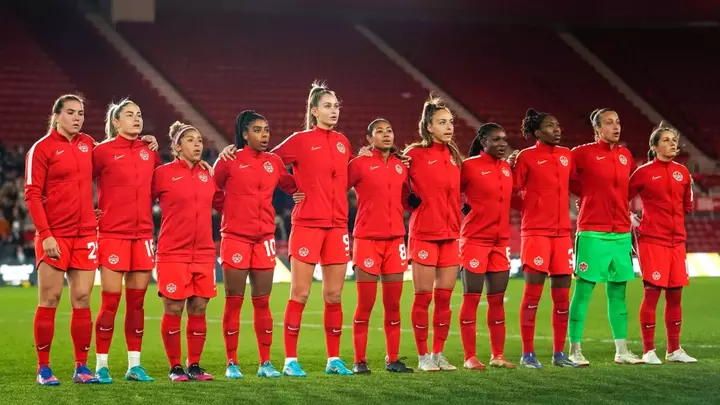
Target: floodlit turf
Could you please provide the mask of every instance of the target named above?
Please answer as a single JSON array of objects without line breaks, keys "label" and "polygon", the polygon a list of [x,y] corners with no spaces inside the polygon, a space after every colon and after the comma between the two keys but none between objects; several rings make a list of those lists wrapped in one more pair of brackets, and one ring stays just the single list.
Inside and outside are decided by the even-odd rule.
[{"label": "floodlit turf", "polygon": [[[36,359],[33,344],[32,320],[36,304],[37,289],[0,288],[0,357],[3,361],[0,376],[0,399],[5,403],[32,403],[45,404],[78,403],[97,405],[107,403],[203,404],[256,403],[411,403],[492,403],[615,404],[632,402],[657,404],[680,403],[718,403],[720,396],[720,321],[716,295],[720,288],[720,279],[693,279],[684,297],[683,347],[701,362],[695,365],[619,366],[612,363],[614,351],[605,310],[604,287],[597,286],[589,312],[583,352],[593,365],[585,369],[558,369],[551,366],[550,295],[546,288],[538,314],[536,351],[545,368],[541,370],[511,370],[465,371],[395,375],[383,370],[384,340],[380,297],[371,320],[368,353],[372,376],[328,376],[324,374],[325,356],[320,283],[316,283],[304,315],[299,347],[300,361],[309,375],[303,379],[283,377],[269,380],[255,377],[258,361],[252,323],[252,308],[248,299],[242,311],[239,358],[246,379],[229,381],[224,378],[225,357],[220,325],[223,297],[210,302],[208,336],[201,364],[217,378],[211,382],[170,383],[167,379],[168,368],[160,336],[161,303],[152,287],[147,297],[143,364],[157,381],[153,383],[131,383],[123,380],[127,362],[123,332],[123,305],[119,312],[110,357],[110,369],[115,381],[112,385],[77,386],[71,383],[73,359],[69,330],[69,305],[66,289],[57,316],[56,333],[51,356],[53,369],[62,383],[59,387],[40,387],[35,384]],[[518,362],[520,354],[518,311],[523,284],[519,279],[510,282],[506,305],[508,332],[506,352],[507,359]],[[270,304],[276,324],[272,355],[276,366],[281,369],[283,361],[282,323],[289,285],[277,284]],[[342,340],[342,358],[351,365],[353,360],[351,322],[356,300],[355,283],[348,282],[344,291],[345,327]],[[412,284],[406,283],[403,298],[403,329],[401,350],[411,368],[417,365],[409,314],[412,298]],[[642,292],[642,283],[636,280],[628,287],[631,351],[642,353],[637,315]],[[459,284],[452,300],[453,322],[445,353],[456,366],[462,367],[462,350],[456,321],[462,296]],[[482,361],[488,361],[489,346],[484,317],[486,306],[484,301],[479,310],[478,354]],[[663,301],[661,299],[657,332],[658,353],[664,353]],[[95,317],[100,301],[100,289],[95,287],[92,308]],[[90,367],[94,369],[94,348],[90,354]]]}]

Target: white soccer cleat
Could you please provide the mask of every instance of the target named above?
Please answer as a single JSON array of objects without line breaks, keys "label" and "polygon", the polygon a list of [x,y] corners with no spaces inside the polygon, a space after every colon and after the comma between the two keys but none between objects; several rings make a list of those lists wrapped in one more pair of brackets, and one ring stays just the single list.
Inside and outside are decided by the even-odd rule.
[{"label": "white soccer cleat", "polygon": [[621,354],[616,353],[614,360],[616,364],[629,364],[631,365],[644,364],[644,360],[639,357],[631,352],[627,351]]},{"label": "white soccer cleat", "polygon": [[580,367],[586,367],[590,365],[590,362],[584,356],[581,351],[577,350],[578,351],[573,352],[569,355],[569,359]]},{"label": "white soccer cleat", "polygon": [[696,363],[697,359],[690,356],[681,348],[671,353],[666,353],[666,358],[665,356],[666,361],[670,362],[687,363]]},{"label": "white soccer cleat", "polygon": [[440,368],[430,354],[427,354],[418,356],[419,361],[418,368],[419,370],[429,372],[440,371]]},{"label": "white soccer cleat", "polygon": [[646,363],[644,364],[653,365],[660,365],[663,363],[662,362],[657,355],[655,349],[654,349],[647,352],[643,355],[642,360]]},{"label": "white soccer cleat", "polygon": [[456,366],[450,364],[445,356],[441,353],[436,353],[438,354],[433,353],[432,358],[435,363],[441,371],[453,371],[458,370]]}]

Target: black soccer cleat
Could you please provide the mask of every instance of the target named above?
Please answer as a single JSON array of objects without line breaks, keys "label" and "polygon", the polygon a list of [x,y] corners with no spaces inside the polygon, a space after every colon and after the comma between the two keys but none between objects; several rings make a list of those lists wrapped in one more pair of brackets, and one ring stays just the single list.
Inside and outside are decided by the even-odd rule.
[{"label": "black soccer cleat", "polygon": [[414,373],[413,369],[406,366],[402,361],[406,359],[406,357],[403,357],[393,362],[388,362],[386,358],[386,371],[392,372],[403,373]]},{"label": "black soccer cleat", "polygon": [[187,372],[189,379],[199,381],[208,381],[213,380],[213,376],[206,372],[205,369],[201,368],[197,362],[192,364],[188,365]]},{"label": "black soccer cleat", "polygon": [[189,381],[189,377],[188,376],[180,365],[176,365],[171,368],[169,373],[168,376],[171,382],[184,382]]},{"label": "black soccer cleat", "polygon": [[372,373],[368,366],[366,361],[362,361],[355,363],[353,367],[353,373],[356,374],[368,374]]}]

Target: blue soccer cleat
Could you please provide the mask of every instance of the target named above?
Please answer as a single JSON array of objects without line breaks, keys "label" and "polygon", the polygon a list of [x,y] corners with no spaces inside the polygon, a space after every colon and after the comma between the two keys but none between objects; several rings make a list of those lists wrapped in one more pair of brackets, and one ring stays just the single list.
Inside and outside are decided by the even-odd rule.
[{"label": "blue soccer cleat", "polygon": [[532,353],[527,353],[522,355],[520,363],[521,367],[528,368],[536,369],[540,369],[543,367],[542,365],[537,359],[534,352],[530,352]]},{"label": "blue soccer cleat", "polygon": [[232,362],[230,362],[227,367],[225,374],[226,378],[231,379],[241,379],[244,377],[238,365]]},{"label": "blue soccer cleat", "polygon": [[134,366],[128,370],[124,378],[129,381],[148,382],[153,382],[154,378],[150,377],[146,372],[145,368],[141,366]]},{"label": "blue soccer cleat", "polygon": [[87,366],[83,365],[76,368],[73,378],[73,382],[79,384],[95,384],[99,382],[98,379]]},{"label": "blue soccer cleat", "polygon": [[265,377],[272,378],[281,376],[281,373],[277,371],[273,365],[270,361],[266,361],[259,366],[257,374],[258,377]]},{"label": "blue soccer cleat", "polygon": [[326,370],[326,374],[349,375],[354,375],[353,371],[347,368],[345,362],[339,359],[335,359],[327,363]]},{"label": "blue soccer cleat", "polygon": [[306,377],[307,375],[305,371],[301,367],[297,360],[293,360],[287,364],[284,368],[283,373],[284,376],[295,377]]},{"label": "blue soccer cleat", "polygon": [[39,385],[55,386],[60,384],[60,382],[54,375],[52,371],[49,367],[46,366],[39,368],[36,381]]},{"label": "blue soccer cleat", "polygon": [[113,382],[112,378],[109,373],[109,369],[107,367],[103,367],[96,371],[96,378],[98,379],[98,383],[103,384],[110,384]]},{"label": "blue soccer cleat", "polygon": [[575,368],[579,365],[568,358],[563,352],[558,352],[553,354],[552,363],[555,366],[560,367],[564,367]]}]

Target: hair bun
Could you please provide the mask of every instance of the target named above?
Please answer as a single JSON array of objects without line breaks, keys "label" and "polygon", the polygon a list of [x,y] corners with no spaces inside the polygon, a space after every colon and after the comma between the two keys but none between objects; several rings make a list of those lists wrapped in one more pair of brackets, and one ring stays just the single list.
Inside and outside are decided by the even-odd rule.
[{"label": "hair bun", "polygon": [[539,115],[538,111],[533,108],[529,108],[526,112],[526,117],[532,117],[537,116]]}]

